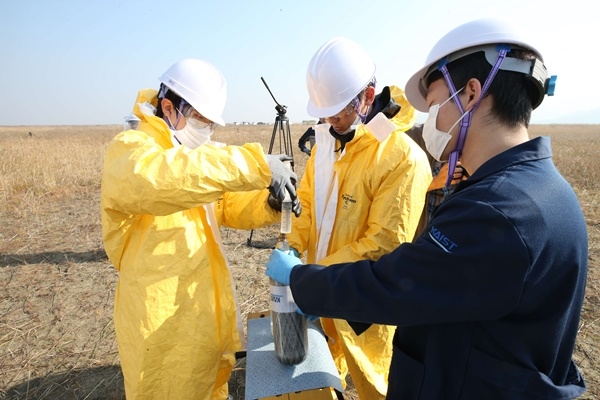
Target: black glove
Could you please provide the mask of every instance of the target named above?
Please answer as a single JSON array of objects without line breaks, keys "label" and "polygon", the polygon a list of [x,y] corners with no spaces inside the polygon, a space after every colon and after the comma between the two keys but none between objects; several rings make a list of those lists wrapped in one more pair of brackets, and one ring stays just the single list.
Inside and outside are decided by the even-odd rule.
[{"label": "black glove", "polygon": [[309,156],[311,155],[311,150],[305,147],[305,148],[302,149],[302,153],[303,152]]},{"label": "black glove", "polygon": [[[268,202],[269,206],[278,211],[281,211],[282,207],[282,202],[278,201],[272,194],[269,194],[267,202]],[[302,211],[302,206],[298,198],[295,198],[292,202],[292,210],[295,216],[299,217]]]},{"label": "black glove", "polygon": [[297,175],[282,162],[285,161],[292,161],[293,158],[285,154],[276,154],[278,155],[265,154],[265,157],[271,172],[271,182],[268,188],[274,198],[281,202],[285,199],[286,189],[289,193],[292,201],[297,200],[297,195],[295,189],[295,184],[297,180]]}]

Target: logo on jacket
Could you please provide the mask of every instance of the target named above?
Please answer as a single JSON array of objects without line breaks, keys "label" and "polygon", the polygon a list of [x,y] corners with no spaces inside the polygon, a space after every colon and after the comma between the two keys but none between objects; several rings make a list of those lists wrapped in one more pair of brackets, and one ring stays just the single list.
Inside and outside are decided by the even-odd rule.
[{"label": "logo on jacket", "polygon": [[342,198],[344,202],[344,204],[343,209],[347,210],[350,206],[350,203],[356,203],[356,200],[349,194],[342,194]]},{"label": "logo on jacket", "polygon": [[434,226],[432,226],[429,232],[429,235],[434,242],[447,253],[452,253],[450,252],[458,246],[446,236],[438,229]]}]

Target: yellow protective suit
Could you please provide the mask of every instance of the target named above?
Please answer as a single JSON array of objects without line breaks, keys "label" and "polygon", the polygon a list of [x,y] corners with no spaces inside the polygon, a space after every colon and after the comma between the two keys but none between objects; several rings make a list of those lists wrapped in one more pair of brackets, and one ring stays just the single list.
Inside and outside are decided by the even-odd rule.
[{"label": "yellow protective suit", "polygon": [[[302,253],[306,252],[307,262],[324,265],[368,259],[374,260],[398,247],[401,243],[411,241],[419,222],[431,176],[431,171],[426,155],[420,147],[404,133],[414,123],[415,111],[405,97],[402,89],[390,86],[392,98],[403,107],[388,123],[392,132],[382,141],[371,131],[370,124],[358,126],[353,140],[347,143],[342,155],[332,152],[340,147],[327,130],[330,124],[321,124],[316,127],[316,145],[309,159],[298,190],[303,209],[301,217],[294,219],[292,233],[288,235],[290,245]],[[363,334],[357,335],[346,321],[321,318],[331,352],[343,379],[349,371],[361,399],[384,399],[387,389],[387,377],[392,355],[392,339],[395,327],[372,324]]]},{"label": "yellow protective suit", "polygon": [[206,144],[193,150],[171,144],[169,128],[161,118],[142,114],[137,104],[147,101],[156,105],[156,90],[142,90],[133,111],[141,120],[139,129],[120,132],[107,147],[101,186],[101,206],[104,247],[109,258],[120,274],[115,298],[114,319],[127,400],[142,399],[223,399],[227,397],[227,384],[235,359],[235,352],[241,350],[242,332],[235,297],[233,280],[220,245],[219,224],[240,229],[257,228],[278,221],[281,216],[267,205],[268,187],[271,177],[261,144],[219,147]]}]

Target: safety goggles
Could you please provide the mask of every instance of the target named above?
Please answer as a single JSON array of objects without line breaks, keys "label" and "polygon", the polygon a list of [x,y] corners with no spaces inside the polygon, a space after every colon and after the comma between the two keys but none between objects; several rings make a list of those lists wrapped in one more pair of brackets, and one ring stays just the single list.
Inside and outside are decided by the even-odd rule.
[{"label": "safety goggles", "polygon": [[189,104],[182,99],[182,105],[180,106],[181,110],[178,110],[182,116],[186,118],[186,120],[193,120],[197,121],[198,125],[204,128],[211,127],[209,128],[214,129],[217,124],[205,117],[200,113],[196,110]]},{"label": "safety goggles", "polygon": [[326,120],[329,119],[340,119],[345,117],[349,115],[355,110],[356,106],[357,99],[356,96],[353,100],[340,111],[336,114],[332,116],[325,118]]}]

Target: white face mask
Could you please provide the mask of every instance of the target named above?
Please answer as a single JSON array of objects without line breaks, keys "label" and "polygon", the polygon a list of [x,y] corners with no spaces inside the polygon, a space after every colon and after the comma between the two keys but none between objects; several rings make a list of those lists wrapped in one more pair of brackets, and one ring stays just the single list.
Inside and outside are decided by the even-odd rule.
[{"label": "white face mask", "polygon": [[174,145],[178,145],[182,144],[188,148],[193,149],[210,142],[213,132],[212,123],[205,123],[192,118],[186,119],[186,125],[180,130],[172,130],[171,137],[172,142]]},{"label": "white face mask", "polygon": [[427,151],[438,161],[442,162],[441,157],[448,143],[452,137],[450,133],[455,126],[460,122],[466,113],[461,116],[451,127],[447,132],[445,132],[438,130],[436,124],[438,112],[440,108],[454,97],[459,94],[462,88],[441,104],[435,104],[430,107],[428,117],[424,124],[422,136],[426,146]]},{"label": "white face mask", "polygon": [[344,135],[356,129],[357,126],[362,122],[359,116],[357,116],[354,121],[348,129],[344,132],[338,134]]}]

